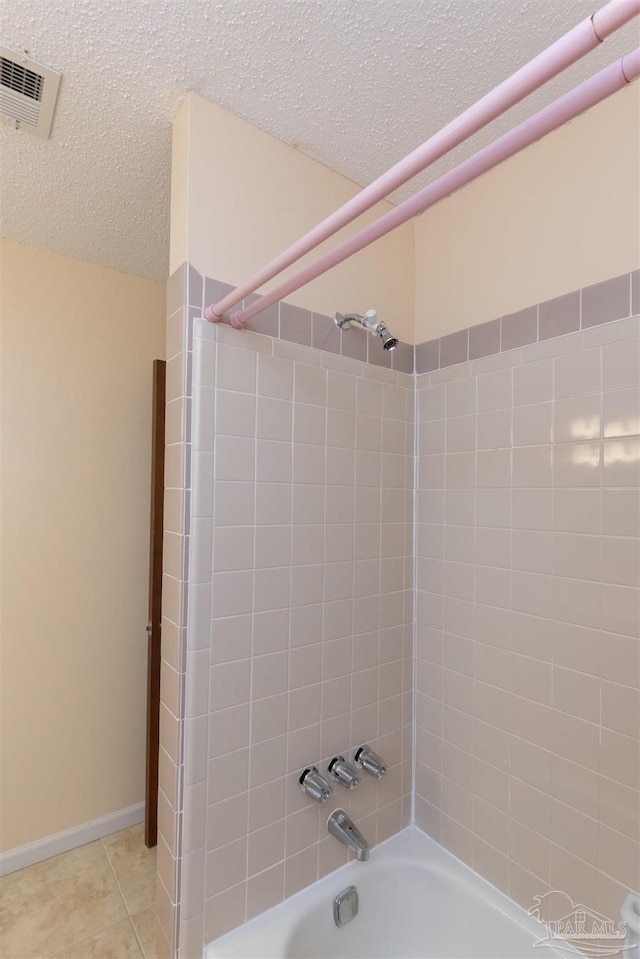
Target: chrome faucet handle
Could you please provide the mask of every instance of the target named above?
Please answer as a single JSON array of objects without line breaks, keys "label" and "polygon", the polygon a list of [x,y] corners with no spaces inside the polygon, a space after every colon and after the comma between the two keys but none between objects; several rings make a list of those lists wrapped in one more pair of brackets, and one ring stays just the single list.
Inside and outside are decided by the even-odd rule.
[{"label": "chrome faucet handle", "polygon": [[360,783],[360,779],[354,767],[341,756],[336,756],[330,762],[328,766],[328,771],[329,775],[343,786],[349,789],[356,788]]},{"label": "chrome faucet handle", "polygon": [[304,770],[299,779],[299,787],[301,791],[319,802],[323,803],[329,799],[332,793],[331,787],[327,781],[320,773],[316,767],[309,767]]},{"label": "chrome faucet handle", "polygon": [[355,754],[354,761],[357,767],[363,769],[368,773],[376,778],[381,778],[385,776],[388,768],[386,764],[379,755],[374,752],[369,746],[365,744],[358,749]]}]

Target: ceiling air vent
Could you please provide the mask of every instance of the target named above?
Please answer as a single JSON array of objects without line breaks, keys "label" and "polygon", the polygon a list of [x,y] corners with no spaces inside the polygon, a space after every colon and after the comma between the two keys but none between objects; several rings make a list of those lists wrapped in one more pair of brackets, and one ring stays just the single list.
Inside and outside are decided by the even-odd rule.
[{"label": "ceiling air vent", "polygon": [[44,138],[49,137],[61,78],[61,74],[31,59],[26,52],[19,52],[0,46],[1,81],[0,86],[0,118],[16,129],[27,131]]}]

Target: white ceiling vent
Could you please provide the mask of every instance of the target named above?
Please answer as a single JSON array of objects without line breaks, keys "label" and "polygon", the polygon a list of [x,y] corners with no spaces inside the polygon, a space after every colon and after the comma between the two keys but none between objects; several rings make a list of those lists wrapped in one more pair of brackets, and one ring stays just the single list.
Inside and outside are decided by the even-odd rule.
[{"label": "white ceiling vent", "polygon": [[31,59],[26,52],[19,52],[0,46],[1,83],[0,88],[0,118],[16,129],[27,131],[44,138],[49,137],[61,78],[61,74]]}]

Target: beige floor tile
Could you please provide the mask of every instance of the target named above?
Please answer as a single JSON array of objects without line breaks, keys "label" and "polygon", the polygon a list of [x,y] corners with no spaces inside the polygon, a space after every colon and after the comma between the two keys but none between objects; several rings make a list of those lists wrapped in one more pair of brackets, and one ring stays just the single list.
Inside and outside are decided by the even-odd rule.
[{"label": "beige floor tile", "polygon": [[131,921],[127,919],[58,953],[54,959],[139,959],[142,955]]},{"label": "beige floor tile", "polygon": [[0,925],[2,929],[2,953],[5,959],[41,959],[52,956],[80,941],[110,927],[128,917],[101,841],[97,841],[24,869],[0,879]]},{"label": "beige floor tile", "polygon": [[144,844],[144,824],[139,824],[106,837],[102,841],[107,852],[130,916],[144,910],[155,902],[156,874],[156,849],[148,849]]},{"label": "beige floor tile", "polygon": [[156,910],[154,905],[132,916],[131,920],[138,937],[145,959],[155,959],[156,955],[155,940],[155,932]]}]

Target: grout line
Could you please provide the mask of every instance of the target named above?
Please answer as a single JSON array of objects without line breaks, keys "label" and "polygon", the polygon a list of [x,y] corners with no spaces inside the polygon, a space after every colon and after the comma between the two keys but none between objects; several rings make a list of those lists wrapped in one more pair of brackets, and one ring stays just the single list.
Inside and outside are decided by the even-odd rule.
[{"label": "grout line", "polygon": [[417,688],[417,612],[418,586],[417,568],[418,548],[418,489],[419,467],[419,392],[414,381],[413,398],[413,431],[414,435],[413,458],[412,522],[412,613],[413,617],[412,632],[412,682],[411,686],[412,702],[412,745],[411,802],[410,825],[416,825],[416,790],[415,786],[417,769],[417,718],[416,714]]},{"label": "grout line", "polygon": [[130,913],[119,881],[113,864],[106,845],[103,838],[100,840],[104,852],[112,873],[119,893],[128,917],[130,917]]},{"label": "grout line", "polygon": [[[418,488],[417,477],[418,479],[418,440],[417,436],[418,424],[418,416],[416,411],[414,426],[415,448],[413,458],[413,463],[414,481],[412,494],[414,503],[414,511],[412,524],[414,532],[417,530],[418,524],[417,506]],[[417,656],[417,645],[416,641],[417,625],[417,618],[416,614],[417,608],[417,577],[416,568],[418,560],[418,552],[414,545],[413,555],[412,559],[414,572],[413,595],[413,608],[414,612],[413,629],[413,638],[412,659],[415,667]],[[415,720],[415,703],[416,699],[415,694],[415,688],[417,684],[417,680],[415,674],[415,668],[414,671],[414,675],[413,688],[414,692],[413,705],[413,746],[412,750],[413,776],[414,787],[411,794],[412,800],[412,814],[415,810],[415,800],[416,796],[415,781],[416,755],[416,751],[415,732],[417,728]],[[555,510],[554,502],[554,498],[552,495],[552,520],[551,525],[552,531],[555,535],[555,515],[553,511]],[[413,395],[414,393],[414,406],[417,405],[420,393],[414,384]],[[380,632],[378,629],[378,673],[381,667],[380,660]],[[507,528],[510,530],[510,539],[513,540],[513,534],[514,530],[513,523],[513,516]],[[475,513],[472,525],[476,533],[479,528],[477,524],[477,513]],[[509,597],[511,597],[511,563],[508,568],[509,570]],[[443,529],[443,533],[446,533],[447,523],[443,515],[441,522]],[[516,489],[511,482],[510,487],[510,494],[511,492],[510,500],[513,501],[513,491]],[[477,495],[478,489],[477,484],[475,484],[474,504],[477,504]],[[538,617],[536,614],[526,613],[526,615],[531,616],[535,615],[537,619],[556,618],[554,617]],[[553,367],[555,367],[558,358],[550,357]],[[477,460],[478,453],[477,448],[474,452],[474,458]],[[580,717],[575,717],[584,722],[590,722],[589,720],[585,720]],[[324,613],[324,590],[323,592],[323,597],[322,601],[323,611]],[[378,688],[378,705],[380,702],[380,691]],[[382,566],[380,566],[379,573],[380,578],[382,575]],[[447,742],[441,734],[441,743]],[[326,418],[328,408],[325,403],[325,416]],[[355,513],[354,515],[354,540],[355,538]],[[569,579],[576,580],[577,576],[570,576]],[[480,837],[483,842],[490,844],[487,840]],[[382,557],[380,552],[379,557],[380,563],[382,563]],[[323,644],[323,655],[326,655],[326,651]],[[541,575],[533,571],[525,571],[523,572],[531,572],[537,575]],[[382,595],[379,588],[378,593],[379,599]],[[507,609],[511,609],[511,601],[506,608]],[[550,490],[552,491],[557,488],[552,485]],[[510,649],[509,651],[516,655],[516,651]],[[476,416],[478,419],[481,414],[476,412]],[[511,374],[512,379],[514,375],[512,367]],[[354,571],[355,569],[355,551],[354,553]],[[320,680],[321,686],[323,681],[321,675]],[[472,749],[472,754],[475,754],[475,748]],[[473,601],[477,606],[477,598]],[[322,641],[324,644],[324,631],[323,633]],[[513,419],[512,421],[511,427],[513,431]],[[325,447],[327,438],[325,433]],[[556,709],[549,704],[549,708]],[[353,578],[352,580],[352,593],[353,591]],[[443,387],[446,386],[446,383],[442,383]],[[556,664],[551,664],[554,669]],[[378,675],[378,685],[380,681],[380,679]],[[557,802],[563,803],[562,799]],[[351,675],[353,675],[353,668],[351,671]],[[474,683],[477,681],[474,676]],[[385,454],[383,454],[382,459],[384,459]],[[522,654],[526,659],[526,654]],[[440,774],[444,777],[444,772]],[[476,426],[479,421],[477,418]],[[577,535],[583,535],[581,532]],[[255,573],[255,564],[254,566],[254,575]],[[559,710],[560,712],[564,712],[564,710]],[[322,725],[322,716],[320,722]],[[376,814],[378,810],[376,805]],[[445,485],[445,493],[446,491],[446,482]],[[380,517],[379,524],[382,520]],[[477,387],[477,379],[476,381],[476,389]],[[353,607],[352,609],[352,617],[353,615]],[[570,762],[574,760],[566,760]],[[537,747],[542,749],[544,747]],[[351,375],[350,371],[348,375]],[[470,375],[474,375],[472,372]],[[493,527],[494,530],[497,527]],[[326,547],[326,541],[325,543],[325,549]],[[379,587],[380,585],[380,579],[379,581]],[[482,721],[486,723],[486,720]],[[485,803],[485,800],[481,801]],[[393,804],[394,800],[390,805]],[[477,546],[477,541],[475,545]],[[286,775],[288,776],[288,771]],[[414,383],[415,385],[415,378]],[[288,734],[288,727],[287,732]]]},{"label": "grout line", "polygon": [[147,957],[134,924],[121,887],[113,864],[106,845],[103,838],[100,840],[106,858],[114,878],[115,883],[126,913],[128,921],[134,934],[135,939],[137,943],[142,957]]},{"label": "grout line", "polygon": [[[243,919],[247,922],[248,908],[249,854],[250,847],[249,800],[251,789],[251,757],[253,745],[253,697],[255,657],[255,622],[256,554],[258,530],[257,519],[258,459],[258,391],[259,359],[256,355],[255,368],[255,413],[253,435],[253,456],[254,464],[252,485],[253,511],[252,545],[251,595],[250,621],[251,625],[249,667],[249,685],[248,704],[249,720],[248,737],[247,782],[246,790],[247,802],[245,833],[246,840],[244,881],[244,908]],[[280,303],[277,307],[278,315],[277,322],[278,334],[280,334]],[[293,432],[293,403],[292,405],[291,435]],[[205,861],[208,848],[205,835]],[[295,378],[292,384],[292,392],[295,388]],[[288,721],[288,702],[287,704],[287,723]],[[289,603],[291,593],[289,587]],[[293,470],[293,461],[290,468]]]},{"label": "grout line", "polygon": [[132,917],[129,915],[129,921],[133,929],[134,935],[139,947],[141,955],[143,959],[147,959],[146,953],[144,949],[135,924]]},{"label": "grout line", "polygon": [[142,957],[146,959],[145,955],[130,918],[127,914],[126,920],[122,919],[86,936],[79,940],[76,940],[52,956],[54,959],[62,954],[71,955],[71,950],[75,950],[77,946],[79,946],[91,939],[103,935],[127,920],[131,926]]}]

